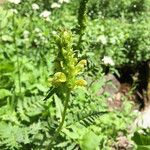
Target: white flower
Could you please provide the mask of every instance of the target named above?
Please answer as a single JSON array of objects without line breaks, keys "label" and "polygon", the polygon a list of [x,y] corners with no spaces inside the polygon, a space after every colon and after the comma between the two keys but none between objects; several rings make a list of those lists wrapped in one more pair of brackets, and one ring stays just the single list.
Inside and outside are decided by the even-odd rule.
[{"label": "white flower", "polygon": [[8,0],[10,3],[19,4],[21,1],[22,0]]},{"label": "white flower", "polygon": [[68,3],[69,3],[70,0],[60,0],[57,2],[62,4],[63,2]]},{"label": "white flower", "polygon": [[97,41],[100,42],[105,45],[107,44],[107,37],[104,35],[100,35],[99,37],[98,35]]},{"label": "white flower", "polygon": [[60,8],[62,6],[59,4],[54,2],[54,3],[51,4],[51,8]]},{"label": "white flower", "polygon": [[35,3],[32,4],[32,9],[34,10],[38,10],[39,9],[39,5]]},{"label": "white flower", "polygon": [[117,38],[113,37],[111,38],[110,39],[110,43],[115,44],[116,44],[116,39]]},{"label": "white flower", "polygon": [[38,36],[41,37],[44,35],[42,33],[38,33]]},{"label": "white flower", "polygon": [[138,21],[134,18],[131,20],[134,22]]},{"label": "white flower", "polygon": [[25,30],[23,33],[24,38],[28,38],[29,34],[29,31]]},{"label": "white flower", "polygon": [[55,35],[58,33],[56,31],[52,31],[52,34]]},{"label": "white flower", "polygon": [[50,17],[51,13],[51,12],[46,10],[44,11],[40,14],[40,18],[41,17],[47,21],[50,21],[49,15]]},{"label": "white flower", "polygon": [[10,10],[13,14],[17,14],[19,12],[15,9],[10,9]]},{"label": "white flower", "polygon": [[38,33],[38,32],[42,31],[38,28],[35,28],[34,31]]},{"label": "white flower", "polygon": [[62,4],[63,2],[63,0],[59,0],[58,2]]},{"label": "white flower", "polygon": [[7,35],[2,35],[1,37],[2,41],[13,41],[13,38],[11,36]]},{"label": "white flower", "polygon": [[64,2],[69,3],[70,0],[64,0]]},{"label": "white flower", "polygon": [[40,17],[46,18],[45,19],[49,17],[51,13],[52,12],[46,10],[44,11],[40,14]]},{"label": "white flower", "polygon": [[107,56],[104,56],[102,60],[105,65],[109,65],[114,66],[114,62],[111,57]]}]

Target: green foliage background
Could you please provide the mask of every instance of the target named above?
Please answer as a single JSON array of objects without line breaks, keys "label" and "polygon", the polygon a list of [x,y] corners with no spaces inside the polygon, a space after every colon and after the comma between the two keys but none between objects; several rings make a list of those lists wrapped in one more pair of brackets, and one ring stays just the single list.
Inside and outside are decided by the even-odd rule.
[{"label": "green foliage background", "polygon": [[[130,140],[130,134],[129,125],[132,121],[133,115],[131,112],[131,104],[125,100],[121,110],[115,110],[110,112],[107,105],[108,93],[104,93],[97,97],[98,91],[105,85],[104,72],[106,66],[102,61],[103,56],[110,56],[113,60],[116,66],[109,66],[113,72],[115,67],[120,67],[124,65],[135,65],[150,58],[150,19],[149,12],[150,0],[122,0],[118,1],[114,0],[89,0],[86,9],[83,31],[79,33],[80,27],[78,23],[78,10],[80,6],[80,1],[73,0],[68,3],[63,3],[60,8],[53,9],[49,6],[55,1],[46,1],[22,0],[21,4],[15,5],[9,3],[0,8],[0,149],[6,149],[11,150],[16,149],[21,150],[32,149],[36,150],[55,149],[73,150],[78,149],[87,150],[112,149],[120,131]],[[58,51],[55,39],[59,28],[66,28],[73,32],[73,47],[76,56],[80,59],[87,59],[88,63],[86,70],[82,76],[87,79],[88,84],[86,88],[77,88],[71,95],[69,107],[64,125],[53,145],[49,146],[56,129],[59,125],[64,107],[62,100],[56,93],[46,101],[43,101],[50,86],[48,78],[54,74],[53,64]],[[43,19],[38,15],[46,9],[51,12],[49,23]],[[37,3],[41,8],[35,12],[32,8],[32,3]],[[82,32],[82,37],[80,45],[77,44]],[[12,13],[12,9],[17,9],[18,13]]]}]

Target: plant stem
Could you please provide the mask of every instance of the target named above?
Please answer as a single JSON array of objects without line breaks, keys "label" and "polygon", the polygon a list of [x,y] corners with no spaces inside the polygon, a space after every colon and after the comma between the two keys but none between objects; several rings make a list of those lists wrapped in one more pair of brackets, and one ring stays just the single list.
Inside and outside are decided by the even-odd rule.
[{"label": "plant stem", "polygon": [[15,21],[15,14],[13,14],[13,27],[14,31],[13,38],[15,49],[17,53],[17,67],[18,77],[19,85],[18,83],[19,89],[19,93],[21,96],[21,77],[20,66],[19,57],[19,53],[16,42],[16,35],[14,34],[16,34],[15,30],[16,32]]},{"label": "plant stem", "polygon": [[70,95],[71,91],[67,91],[69,92],[67,93],[65,102],[64,106],[64,110],[62,114],[62,121],[61,121],[59,126],[56,131],[56,135],[57,133],[58,135],[61,130],[65,120],[67,110],[70,97]]},{"label": "plant stem", "polygon": [[81,0],[80,3],[79,9],[78,12],[78,27],[79,39],[77,45],[77,49],[80,49],[81,47],[82,40],[86,26],[86,6],[88,2],[88,0]]},{"label": "plant stem", "polygon": [[66,94],[66,97],[64,105],[64,109],[62,115],[62,119],[57,129],[56,130],[52,140],[51,141],[47,147],[47,150],[48,150],[49,147],[50,149],[51,145],[55,139],[56,139],[60,132],[63,126],[65,119],[68,106],[70,98],[71,91],[69,88]]}]

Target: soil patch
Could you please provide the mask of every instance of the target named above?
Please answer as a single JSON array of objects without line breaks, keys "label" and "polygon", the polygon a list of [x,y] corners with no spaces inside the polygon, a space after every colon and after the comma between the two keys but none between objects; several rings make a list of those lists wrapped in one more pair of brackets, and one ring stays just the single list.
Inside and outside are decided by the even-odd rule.
[{"label": "soil patch", "polygon": [[0,4],[2,4],[7,1],[5,0],[0,0]]}]

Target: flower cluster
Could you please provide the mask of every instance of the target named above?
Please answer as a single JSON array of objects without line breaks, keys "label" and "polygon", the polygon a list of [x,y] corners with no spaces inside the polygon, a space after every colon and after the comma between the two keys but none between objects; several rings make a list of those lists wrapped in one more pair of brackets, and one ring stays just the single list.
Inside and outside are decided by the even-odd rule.
[{"label": "flower cluster", "polygon": [[70,89],[72,89],[77,86],[83,86],[87,84],[85,80],[81,79],[77,79],[78,76],[82,71],[87,62],[85,61],[87,60],[82,60],[78,62],[77,58],[74,56],[74,52],[72,48],[72,36],[71,32],[69,32],[65,30],[61,31],[60,35],[56,37],[56,39],[59,51],[55,61],[55,65],[54,68],[56,73],[54,74],[53,78],[50,78],[50,80],[53,86],[58,86],[63,85],[64,88],[65,86]]},{"label": "flower cluster", "polygon": [[20,0],[8,0],[8,2],[15,4],[18,4],[22,1]]},{"label": "flower cluster", "polygon": [[60,8],[62,6],[58,3],[55,2],[51,4],[51,8],[53,9],[54,8]]},{"label": "flower cluster", "polygon": [[69,3],[69,0],[58,0],[58,2],[55,2],[51,4],[51,8],[53,9],[56,8],[60,8],[63,3]]},{"label": "flower cluster", "polygon": [[41,30],[42,29],[36,28],[35,27],[34,32],[35,35],[34,42],[37,46],[43,44],[47,44],[48,43],[48,39],[47,38],[43,33]]},{"label": "flower cluster", "polygon": [[[54,2],[51,4],[51,8],[53,9],[58,8],[60,8],[63,3],[69,3],[69,0],[58,0],[58,2]],[[51,12],[47,10],[44,10],[44,11],[40,13],[40,17],[47,21],[50,21],[50,18],[49,18],[51,14]],[[32,9],[35,11],[40,9],[39,5],[35,3],[32,4]],[[20,2],[20,0],[16,0],[17,1],[15,2],[16,1],[14,0],[9,0],[12,1],[15,3],[19,2]]]},{"label": "flower cluster", "polygon": [[39,9],[39,5],[35,3],[32,4],[32,9],[34,10],[38,10]]},{"label": "flower cluster", "polygon": [[29,34],[29,31],[25,30],[24,29],[23,36],[25,39],[28,38]]},{"label": "flower cluster", "polygon": [[51,13],[52,12],[45,10],[40,14],[40,18],[41,17],[47,21],[50,21],[49,15],[50,17]]},{"label": "flower cluster", "polygon": [[105,65],[109,65],[114,66],[115,65],[113,59],[112,58],[108,56],[104,56],[102,60]]},{"label": "flower cluster", "polygon": [[65,3],[63,2],[68,3],[69,3],[70,0],[60,0],[57,2],[61,3]]},{"label": "flower cluster", "polygon": [[100,35],[99,37],[98,35],[97,42],[103,43],[101,44],[105,45],[107,44],[107,37],[104,35]]},{"label": "flower cluster", "polygon": [[18,14],[18,11],[15,9],[10,9],[10,12],[13,14]]}]

